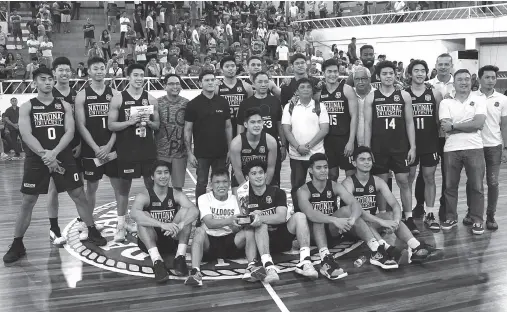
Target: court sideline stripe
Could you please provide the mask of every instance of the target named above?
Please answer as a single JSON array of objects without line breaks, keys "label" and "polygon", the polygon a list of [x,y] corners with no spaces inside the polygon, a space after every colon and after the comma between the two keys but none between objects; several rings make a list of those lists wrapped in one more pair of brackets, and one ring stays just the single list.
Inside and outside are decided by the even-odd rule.
[{"label": "court sideline stripe", "polygon": [[[270,284],[266,283],[263,280],[262,283],[266,290],[272,298],[275,303],[282,312],[290,312]],[[195,184],[197,184],[197,181],[187,167],[186,171],[189,176],[194,183]]]}]

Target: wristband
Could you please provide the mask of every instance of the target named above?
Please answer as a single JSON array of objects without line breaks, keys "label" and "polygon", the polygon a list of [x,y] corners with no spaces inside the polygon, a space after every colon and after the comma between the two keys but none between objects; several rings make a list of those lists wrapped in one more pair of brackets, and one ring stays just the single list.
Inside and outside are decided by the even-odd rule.
[{"label": "wristband", "polygon": [[454,130],[454,126],[455,125],[451,124],[451,130]]}]

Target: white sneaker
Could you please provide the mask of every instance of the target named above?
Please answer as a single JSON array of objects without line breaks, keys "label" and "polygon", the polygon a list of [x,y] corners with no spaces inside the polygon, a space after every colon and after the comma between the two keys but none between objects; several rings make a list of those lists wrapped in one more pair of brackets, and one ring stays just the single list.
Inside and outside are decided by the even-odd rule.
[{"label": "white sneaker", "polygon": [[126,227],[121,227],[117,226],[116,232],[114,237],[114,241],[117,242],[124,242],[126,238]]},{"label": "white sneaker", "polygon": [[66,238],[63,236],[58,237],[51,229],[49,232],[50,237],[50,241],[51,241],[53,245],[60,247],[62,247],[66,242]]},{"label": "white sneaker", "polygon": [[271,283],[278,282],[279,280],[279,274],[278,276],[277,270],[274,265],[266,269],[266,277],[264,278],[264,282],[271,284]]},{"label": "white sneaker", "polygon": [[127,232],[132,233],[137,233],[137,223],[133,221],[132,221],[128,223],[126,223],[126,228]]},{"label": "white sneaker", "polygon": [[309,278],[313,280],[318,278],[318,273],[310,261],[302,261],[296,265],[295,271],[296,273]]}]

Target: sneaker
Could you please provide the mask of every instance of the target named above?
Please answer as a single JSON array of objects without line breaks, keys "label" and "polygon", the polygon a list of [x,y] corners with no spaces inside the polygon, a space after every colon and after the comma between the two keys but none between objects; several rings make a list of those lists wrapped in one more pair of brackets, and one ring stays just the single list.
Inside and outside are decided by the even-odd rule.
[{"label": "sneaker", "polygon": [[[126,238],[126,227],[121,227],[117,226],[116,232],[114,236],[114,241],[117,242],[124,242]],[[187,275],[186,273],[185,275]]]},{"label": "sneaker", "polygon": [[15,262],[19,260],[24,256],[26,255],[26,249],[23,244],[24,243],[18,243],[20,244],[13,243],[10,247],[7,253],[4,255],[3,260],[5,264],[9,264]]},{"label": "sneaker", "polygon": [[309,258],[307,256],[307,258],[296,265],[295,271],[296,273],[314,280],[318,278],[318,273],[317,271],[312,264]]},{"label": "sneaker", "polygon": [[410,263],[409,262],[409,253],[407,249],[401,249],[393,246],[389,246],[386,250],[386,252],[390,259],[394,260],[398,265],[402,265]]},{"label": "sneaker", "polygon": [[202,276],[201,272],[194,268],[190,271],[190,275],[187,278],[184,283],[185,285],[194,286],[202,286]]},{"label": "sneaker", "polygon": [[[87,231],[88,228],[84,222],[80,220],[79,223],[78,230],[81,231]],[[95,227],[99,232],[103,230],[104,228],[104,226],[100,224],[94,224]]]},{"label": "sneaker", "polygon": [[441,249],[437,249],[432,246],[422,242],[421,243],[417,248],[411,250],[411,254],[410,258],[411,262],[418,263],[423,263],[428,261],[440,258],[443,256],[443,252]]},{"label": "sneaker", "polygon": [[79,238],[80,241],[84,241],[88,239],[88,229],[87,227],[84,229],[80,229]]},{"label": "sneaker", "polygon": [[458,225],[458,222],[455,220],[447,220],[441,224],[441,229],[444,230],[450,230]]},{"label": "sneaker", "polygon": [[487,215],[486,224],[486,228],[489,230],[496,230],[498,229],[498,225],[493,215]]},{"label": "sneaker", "polygon": [[279,275],[278,275],[276,267],[274,265],[270,265],[266,270],[266,277],[264,278],[264,282],[270,284],[274,283],[279,281]]},{"label": "sneaker", "polygon": [[439,231],[440,229],[440,224],[437,222],[435,217],[433,213],[428,213],[425,218],[424,221],[424,222],[429,229]]},{"label": "sneaker", "polygon": [[175,270],[176,274],[176,275],[183,276],[187,276],[188,274],[188,270],[186,262],[186,257],[183,255],[179,255],[174,258],[173,265],[173,269]]},{"label": "sneaker", "polygon": [[467,211],[467,213],[464,219],[463,218],[463,223],[465,226],[469,226],[473,225],[473,221],[472,218],[471,218],[469,213]]},{"label": "sneaker", "polygon": [[156,260],[153,265],[154,275],[155,273],[155,279],[156,283],[162,283],[166,282],[169,278],[169,273],[168,273],[163,261],[161,260]]},{"label": "sneaker", "polygon": [[484,228],[482,223],[474,223],[472,227],[472,233],[478,235],[480,235],[484,233]]},{"label": "sneaker", "polygon": [[413,215],[413,217],[419,219],[423,218],[425,214],[424,205],[420,204],[417,204],[412,211]]},{"label": "sneaker", "polygon": [[107,243],[107,241],[95,227],[92,227],[88,232],[88,236],[87,241],[97,246],[105,246]]},{"label": "sneaker", "polygon": [[262,265],[260,266],[259,266],[254,263],[252,263],[248,265],[244,274],[242,277],[243,280],[247,282],[251,282],[264,281],[265,277],[266,277],[267,273],[265,269]]},{"label": "sneaker", "polygon": [[0,154],[0,160],[10,160],[11,158],[10,156],[5,153],[1,153],[3,154]]},{"label": "sneaker", "polygon": [[420,232],[414,222],[413,218],[411,216],[404,221],[405,224],[409,229],[413,235],[417,235],[421,233]]},{"label": "sneaker", "polygon": [[345,277],[349,274],[343,271],[338,264],[331,254],[327,254],[329,255],[326,255],[321,263],[320,273],[324,276],[331,280],[335,280],[340,279]]},{"label": "sneaker", "polygon": [[373,265],[381,267],[381,268],[386,270],[391,269],[396,269],[399,267],[397,262],[390,258],[385,249],[384,245],[380,245],[377,251],[376,252],[372,252],[372,254],[370,258],[370,263]]},{"label": "sneaker", "polygon": [[51,228],[49,232],[50,241],[52,244],[58,247],[63,247],[63,246],[66,242],[66,238],[60,235],[61,236],[56,235],[54,231]]}]

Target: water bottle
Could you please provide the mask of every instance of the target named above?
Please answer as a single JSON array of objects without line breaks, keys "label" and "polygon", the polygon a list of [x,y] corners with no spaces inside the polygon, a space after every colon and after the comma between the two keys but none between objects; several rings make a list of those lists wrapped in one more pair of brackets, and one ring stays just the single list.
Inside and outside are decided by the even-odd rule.
[{"label": "water bottle", "polygon": [[367,259],[364,255],[362,256],[361,256],[356,260],[354,262],[354,266],[357,268],[361,267],[365,262],[366,264]]}]

